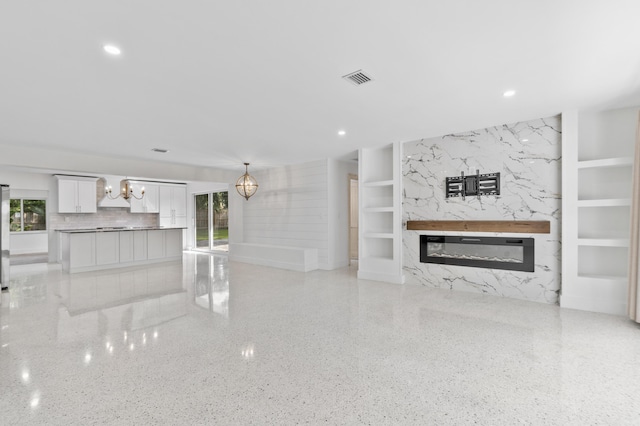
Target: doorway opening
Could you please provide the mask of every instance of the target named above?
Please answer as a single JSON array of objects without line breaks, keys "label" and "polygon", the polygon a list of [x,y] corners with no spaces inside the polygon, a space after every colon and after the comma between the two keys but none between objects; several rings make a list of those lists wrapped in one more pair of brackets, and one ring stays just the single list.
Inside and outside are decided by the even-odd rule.
[{"label": "doorway opening", "polygon": [[228,253],[228,192],[225,191],[194,195],[195,211],[195,250],[213,251],[220,253]]},{"label": "doorway opening", "polygon": [[358,175],[349,174],[348,178],[349,180],[349,265],[358,260],[358,218],[359,214],[358,205]]}]

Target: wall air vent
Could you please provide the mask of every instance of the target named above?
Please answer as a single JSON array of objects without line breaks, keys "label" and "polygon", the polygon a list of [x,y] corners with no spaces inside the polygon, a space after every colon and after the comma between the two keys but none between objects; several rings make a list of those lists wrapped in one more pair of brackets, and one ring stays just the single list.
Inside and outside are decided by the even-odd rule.
[{"label": "wall air vent", "polygon": [[342,77],[344,79],[350,82],[355,85],[361,85],[368,82],[372,81],[373,79],[372,77],[361,70],[360,70],[353,72],[346,75]]},{"label": "wall air vent", "polygon": [[159,153],[167,153],[168,151],[168,149],[154,148],[152,149],[151,150],[151,151]]}]

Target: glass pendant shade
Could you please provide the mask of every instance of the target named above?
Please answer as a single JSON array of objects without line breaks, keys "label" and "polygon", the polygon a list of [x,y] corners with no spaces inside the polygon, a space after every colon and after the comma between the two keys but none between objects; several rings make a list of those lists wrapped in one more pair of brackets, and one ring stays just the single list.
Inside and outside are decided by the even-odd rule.
[{"label": "glass pendant shade", "polygon": [[254,195],[258,188],[258,184],[255,178],[248,173],[248,167],[249,163],[244,163],[246,168],[245,174],[240,177],[237,181],[235,186],[239,194],[247,200],[253,195]]}]

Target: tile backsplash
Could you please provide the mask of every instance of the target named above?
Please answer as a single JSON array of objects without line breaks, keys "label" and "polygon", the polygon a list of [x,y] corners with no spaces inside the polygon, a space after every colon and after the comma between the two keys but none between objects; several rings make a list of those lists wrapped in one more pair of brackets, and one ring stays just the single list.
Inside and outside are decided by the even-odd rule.
[{"label": "tile backsplash", "polygon": [[98,208],[97,213],[75,213],[69,214],[49,213],[48,224],[49,229],[56,230],[83,229],[101,227],[151,227],[159,225],[159,215],[156,213],[130,213],[127,208]]}]

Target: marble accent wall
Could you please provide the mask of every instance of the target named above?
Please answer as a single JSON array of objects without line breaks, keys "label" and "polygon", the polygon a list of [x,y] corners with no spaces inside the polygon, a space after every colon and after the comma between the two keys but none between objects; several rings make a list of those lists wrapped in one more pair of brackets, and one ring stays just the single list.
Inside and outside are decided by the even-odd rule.
[{"label": "marble accent wall", "polygon": [[[404,145],[403,174],[404,197],[403,202],[403,221],[412,220],[550,220],[551,234],[516,234],[403,231],[404,270],[408,283],[448,289],[478,292],[548,303],[557,303],[560,284],[561,132],[560,116],[546,118],[409,142]],[[419,234],[503,236],[535,237],[535,273],[420,263],[419,258]],[[474,174],[477,168],[482,173],[501,172],[501,196],[456,198],[445,198],[445,177]]]}]

